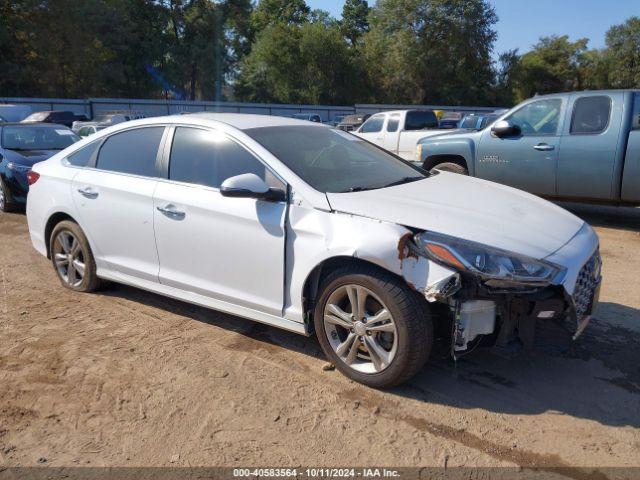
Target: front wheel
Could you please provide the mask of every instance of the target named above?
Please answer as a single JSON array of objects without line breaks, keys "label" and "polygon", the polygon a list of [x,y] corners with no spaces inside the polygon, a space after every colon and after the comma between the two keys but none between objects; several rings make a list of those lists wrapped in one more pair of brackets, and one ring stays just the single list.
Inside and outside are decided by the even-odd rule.
[{"label": "front wheel", "polygon": [[71,221],[62,221],[55,226],[52,232],[50,240],[50,253],[52,262],[59,279],[64,287],[81,292],[90,292],[96,290],[101,283],[96,274],[96,264],[87,239],[79,226]]},{"label": "front wheel", "polygon": [[329,275],[322,284],[320,297],[314,309],[314,326],[320,344],[326,355],[343,374],[356,381],[375,388],[385,388],[400,384],[412,377],[421,369],[429,356],[433,339],[433,328],[431,319],[419,303],[418,295],[398,278],[374,267],[357,267],[338,270]]},{"label": "front wheel", "polygon": [[4,182],[2,178],[0,178],[0,212],[4,212],[6,213],[11,212],[15,210],[15,206],[12,201],[12,198],[10,190]]}]

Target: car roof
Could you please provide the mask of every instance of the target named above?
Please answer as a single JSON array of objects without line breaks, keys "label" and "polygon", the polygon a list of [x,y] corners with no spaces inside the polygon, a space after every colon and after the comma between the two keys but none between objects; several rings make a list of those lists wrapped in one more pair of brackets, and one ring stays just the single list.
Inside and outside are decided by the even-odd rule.
[{"label": "car roof", "polygon": [[[322,125],[317,123],[286,117],[252,114],[218,113],[208,112],[201,112],[190,114],[186,116],[200,118],[224,123],[240,130],[245,130],[253,128],[257,128],[281,126],[315,126],[322,127]],[[175,121],[174,117],[171,121]]]},{"label": "car roof", "polygon": [[585,90],[565,92],[552,93],[539,95],[536,95],[526,100],[550,97],[569,96],[575,94],[595,94],[593,95],[601,94],[624,93],[628,92],[633,93],[640,93],[640,89],[608,89],[604,90]]},{"label": "car roof", "polygon": [[5,126],[16,126],[29,127],[38,126],[56,128],[65,128],[65,129],[69,128],[64,125],[54,123],[44,122],[19,122],[14,121],[10,122],[0,122],[0,126],[4,127]]}]

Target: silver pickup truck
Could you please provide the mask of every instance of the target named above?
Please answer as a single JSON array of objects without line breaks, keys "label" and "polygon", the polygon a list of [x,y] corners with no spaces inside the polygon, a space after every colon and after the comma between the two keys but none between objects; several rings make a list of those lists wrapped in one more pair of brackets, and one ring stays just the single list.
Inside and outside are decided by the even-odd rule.
[{"label": "silver pickup truck", "polygon": [[480,131],[445,133],[419,140],[416,150],[416,163],[428,170],[444,170],[467,174],[525,190],[548,198],[614,204],[640,205],[640,91],[612,90],[608,91],[588,91],[537,96],[518,105],[504,114],[492,125]]}]

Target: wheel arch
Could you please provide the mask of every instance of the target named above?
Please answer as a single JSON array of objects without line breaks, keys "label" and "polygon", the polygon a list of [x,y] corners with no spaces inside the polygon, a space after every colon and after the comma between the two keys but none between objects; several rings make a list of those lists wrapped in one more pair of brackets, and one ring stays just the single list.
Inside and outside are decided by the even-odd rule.
[{"label": "wheel arch", "polygon": [[459,165],[463,167],[469,171],[469,166],[464,156],[457,154],[437,154],[426,157],[422,167],[426,170],[430,170],[434,167],[445,162],[450,163],[454,163]]},{"label": "wheel arch", "polygon": [[402,276],[374,262],[352,256],[342,255],[327,258],[322,261],[313,268],[307,276],[303,285],[302,294],[302,305],[307,318],[310,322],[320,290],[321,281],[332,272],[343,267],[355,266],[364,266],[376,269],[387,274],[392,275],[400,280],[413,290],[413,286]]},{"label": "wheel arch", "polygon": [[44,233],[44,237],[47,255],[47,258],[51,258],[50,245],[50,240],[52,232],[56,225],[63,221],[68,220],[73,222],[79,224],[77,220],[67,213],[60,211],[50,215],[46,223]]}]

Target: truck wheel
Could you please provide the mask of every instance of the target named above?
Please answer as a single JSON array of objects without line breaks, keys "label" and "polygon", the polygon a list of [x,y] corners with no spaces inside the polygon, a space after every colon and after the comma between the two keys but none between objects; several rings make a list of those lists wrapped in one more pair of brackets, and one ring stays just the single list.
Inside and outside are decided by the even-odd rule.
[{"label": "truck wheel", "polygon": [[339,269],[331,273],[322,283],[320,296],[314,310],[314,328],[320,344],[326,356],[344,375],[358,382],[374,388],[386,388],[400,384],[412,377],[423,367],[429,355],[433,340],[433,328],[432,321],[420,304],[417,294],[400,280],[392,275],[374,267],[360,266]]},{"label": "truck wheel", "polygon": [[468,175],[468,170],[463,166],[459,164],[451,162],[445,162],[438,164],[431,168],[429,172],[433,173],[437,171],[443,171],[455,173],[464,175]]}]

